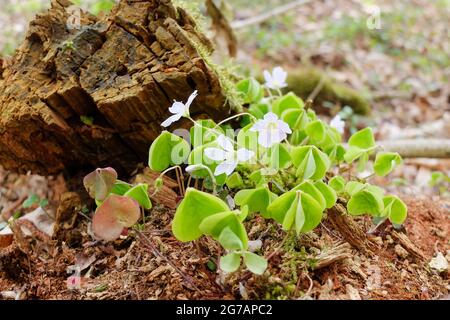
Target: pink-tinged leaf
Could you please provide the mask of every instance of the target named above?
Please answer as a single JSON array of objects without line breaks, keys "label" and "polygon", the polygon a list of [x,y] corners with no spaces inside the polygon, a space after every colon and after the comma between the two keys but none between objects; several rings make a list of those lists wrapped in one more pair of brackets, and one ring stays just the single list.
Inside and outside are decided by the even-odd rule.
[{"label": "pink-tinged leaf", "polygon": [[94,215],[92,223],[92,229],[96,237],[108,241],[112,241],[117,239],[121,234],[124,226],[120,224],[115,216],[108,210],[103,208],[103,204],[97,208],[96,212]]},{"label": "pink-tinged leaf", "polygon": [[94,215],[92,223],[92,229],[95,235],[103,240],[112,241],[118,238],[122,233],[124,228],[133,226],[140,218],[140,209],[139,204],[135,200],[128,197],[111,194],[106,199],[97,209]]},{"label": "pink-tinged leaf", "polygon": [[92,172],[85,176],[83,182],[86,189],[91,197],[97,200],[101,201],[105,199],[113,188],[118,176],[116,171],[110,167],[105,168],[98,168]]}]

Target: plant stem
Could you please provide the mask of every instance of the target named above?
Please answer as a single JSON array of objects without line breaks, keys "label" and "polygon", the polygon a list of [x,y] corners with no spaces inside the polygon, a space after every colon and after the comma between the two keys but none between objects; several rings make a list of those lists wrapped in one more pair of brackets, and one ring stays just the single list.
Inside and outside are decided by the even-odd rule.
[{"label": "plant stem", "polygon": [[291,233],[292,229],[288,230],[285,236],[279,246],[271,253],[267,259],[267,261],[268,261],[277,254],[287,240]]},{"label": "plant stem", "polygon": [[[194,126],[198,126],[214,133],[218,135],[223,135],[223,133],[218,131],[214,129],[215,127],[214,128],[210,128],[202,126],[202,125],[197,122],[192,118],[191,117],[187,117],[192,123],[193,121]],[[233,144],[237,146],[237,142],[232,139],[229,140],[233,143]]]},{"label": "plant stem", "polygon": [[247,112],[243,112],[229,117],[221,121],[212,128],[213,129],[215,129],[221,125],[233,119],[244,115],[248,115],[249,116],[255,121],[257,120],[256,117],[251,114]]},{"label": "plant stem", "polygon": [[[217,182],[215,177],[213,173],[210,168],[202,164],[197,164],[196,167],[201,168],[207,170],[211,178],[213,185],[213,193],[216,194],[216,192]],[[197,183],[198,179],[196,179],[196,184],[195,184],[197,187]]]},{"label": "plant stem", "polygon": [[[184,187],[182,186],[181,179],[179,175],[180,171],[182,176],[182,170],[180,166],[172,166],[174,167],[170,167],[163,171],[158,177],[162,179],[164,175],[168,172],[172,170],[174,170],[176,171],[176,175],[178,186],[180,193],[181,196],[185,195],[184,194]],[[155,191],[153,195],[156,194],[156,191]]]},{"label": "plant stem", "polygon": [[280,88],[277,88],[277,92],[280,98],[281,97],[283,96],[282,92]]}]

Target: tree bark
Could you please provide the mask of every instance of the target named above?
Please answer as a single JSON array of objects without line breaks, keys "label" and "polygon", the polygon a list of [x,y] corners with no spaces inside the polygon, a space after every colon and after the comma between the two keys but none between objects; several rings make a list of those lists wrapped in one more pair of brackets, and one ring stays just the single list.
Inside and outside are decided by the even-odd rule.
[{"label": "tree bark", "polygon": [[[217,75],[207,64],[199,52],[212,51],[210,41],[197,31],[194,20],[181,8],[175,8],[169,0],[121,0],[108,16],[100,19],[87,13],[81,12],[79,28],[70,28],[68,24],[73,14],[69,10],[72,4],[67,0],[52,0],[52,8],[31,22],[25,41],[16,53],[11,64],[0,72],[0,162],[6,169],[22,172],[30,171],[44,175],[62,172],[76,172],[83,168],[98,166],[112,166],[123,172],[131,172],[139,162],[146,161],[149,144],[161,131],[160,123],[169,115],[168,108],[174,100],[185,101],[195,88],[200,94],[191,107],[191,115],[196,116],[205,114],[214,119],[221,118],[230,112]],[[93,120],[93,125],[86,121],[83,117]]]}]

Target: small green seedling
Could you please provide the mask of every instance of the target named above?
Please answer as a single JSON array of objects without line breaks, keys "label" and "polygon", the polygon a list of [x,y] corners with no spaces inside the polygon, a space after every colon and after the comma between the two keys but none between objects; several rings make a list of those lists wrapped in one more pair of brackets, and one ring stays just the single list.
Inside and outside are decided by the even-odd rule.
[{"label": "small green seedling", "polygon": [[47,206],[49,202],[47,199],[41,199],[38,195],[34,194],[30,194],[28,198],[23,202],[22,207],[22,208],[27,209],[37,204],[39,207],[43,208]]}]

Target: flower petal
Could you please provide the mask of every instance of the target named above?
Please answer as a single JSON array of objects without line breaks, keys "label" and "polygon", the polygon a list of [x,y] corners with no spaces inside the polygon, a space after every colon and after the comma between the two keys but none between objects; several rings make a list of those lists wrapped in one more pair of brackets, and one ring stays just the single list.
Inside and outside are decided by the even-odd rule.
[{"label": "flower petal", "polygon": [[169,106],[169,111],[174,114],[179,114],[183,115],[185,110],[185,105],[182,103],[178,101],[174,101],[174,102],[170,108]]},{"label": "flower petal", "polygon": [[330,126],[338,130],[338,132],[343,133],[345,128],[345,121],[343,121],[339,115],[336,115],[330,122]]},{"label": "flower petal", "polygon": [[224,135],[222,134],[218,136],[217,140],[216,140],[220,147],[229,152],[233,152],[234,150],[233,144],[231,140],[227,137]]},{"label": "flower petal", "polygon": [[268,70],[264,70],[263,73],[266,84],[269,83],[269,84],[273,82],[273,80],[272,76]]},{"label": "flower petal", "polygon": [[268,112],[268,113],[264,115],[264,120],[267,121],[276,121],[278,120],[278,116],[276,114],[272,112]]},{"label": "flower petal", "polygon": [[218,148],[214,148],[210,147],[211,148],[205,148],[204,153],[206,156],[212,160],[217,161],[222,161],[226,159],[226,152],[223,150]]},{"label": "flower petal", "polygon": [[241,162],[247,161],[254,157],[255,153],[252,151],[245,148],[240,148],[237,152],[237,160]]},{"label": "flower petal", "polygon": [[185,105],[186,107],[186,111],[189,111],[189,108],[193,101],[197,96],[198,95],[198,91],[196,89],[189,97]]},{"label": "flower petal", "polygon": [[266,126],[265,121],[263,120],[259,120],[251,127],[250,127],[249,131],[258,132],[261,130],[263,130]]},{"label": "flower petal", "polygon": [[216,168],[214,174],[216,176],[218,176],[224,173],[228,176],[229,175],[233,172],[237,165],[237,163],[233,161],[227,161],[219,164]]},{"label": "flower petal", "polygon": [[185,170],[186,172],[191,173],[197,170],[200,167],[197,165],[190,165],[186,167]]},{"label": "flower petal", "polygon": [[268,130],[260,130],[258,136],[258,143],[262,146],[266,148],[269,148],[272,144],[270,134]]},{"label": "flower petal", "polygon": [[275,81],[279,84],[284,84],[287,76],[287,72],[281,67],[277,66],[279,67],[275,67],[272,72],[272,75]]},{"label": "flower petal", "polygon": [[162,123],[161,122],[161,126],[166,127],[170,126],[173,123],[179,120],[182,116],[181,114],[175,114],[171,116]]},{"label": "flower petal", "polygon": [[282,131],[288,134],[291,134],[292,132],[288,124],[285,122],[281,120],[278,120],[277,123],[278,128]]}]

